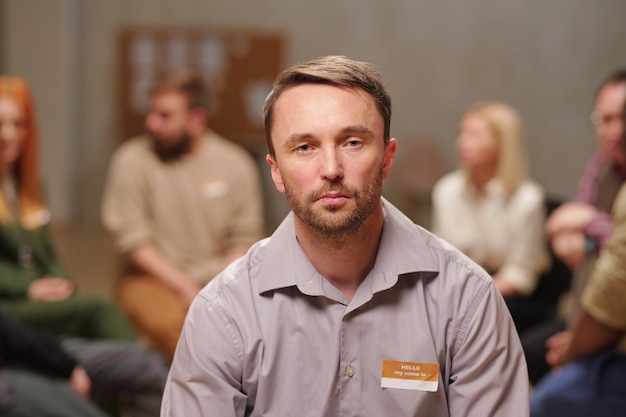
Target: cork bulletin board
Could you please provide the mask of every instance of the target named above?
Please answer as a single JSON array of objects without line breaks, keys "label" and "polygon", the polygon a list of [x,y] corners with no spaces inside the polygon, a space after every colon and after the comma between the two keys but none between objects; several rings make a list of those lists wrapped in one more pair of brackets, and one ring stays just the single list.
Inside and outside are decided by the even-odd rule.
[{"label": "cork bulletin board", "polygon": [[209,122],[211,127],[222,135],[252,150],[265,146],[262,118],[262,104],[275,77],[283,68],[285,42],[283,36],[278,33],[228,29],[173,27],[133,27],[122,30],[120,38],[121,67],[120,98],[120,130],[123,138],[128,138],[144,131],[143,121],[148,104],[148,92],[156,78],[165,71],[181,68],[193,68],[201,72],[210,85],[215,105]]}]

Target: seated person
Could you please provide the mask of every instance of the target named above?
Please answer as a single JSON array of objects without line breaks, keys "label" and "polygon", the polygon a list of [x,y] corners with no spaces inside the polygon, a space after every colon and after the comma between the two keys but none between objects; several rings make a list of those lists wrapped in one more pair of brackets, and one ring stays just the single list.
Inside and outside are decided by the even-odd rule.
[{"label": "seated person", "polygon": [[599,89],[591,119],[595,129],[599,149],[587,165],[574,201],[562,205],[549,217],[546,227],[551,245],[558,256],[573,269],[580,267],[587,255],[595,254],[608,238],[612,229],[612,222],[610,214],[617,193],[626,178],[626,157],[621,142],[622,135],[621,114],[626,93],[626,68],[617,71],[606,80]]},{"label": "seated person", "polygon": [[159,415],[161,398],[167,372],[167,367],[163,357],[156,353],[131,342],[119,341],[96,341],[81,339],[67,339],[61,343],[50,334],[28,328],[0,310],[0,415],[7,417],[106,417],[105,413],[95,404],[110,405],[120,403],[121,409],[131,417],[155,417]]},{"label": "seated person", "polygon": [[58,335],[70,335],[91,338],[111,338],[129,340],[136,338],[134,331],[122,312],[112,301],[100,296],[77,293],[75,285],[68,280],[53,247],[49,229],[50,216],[42,196],[37,165],[39,139],[33,104],[28,87],[22,79],[14,77],[0,77],[0,308],[30,326],[50,331]]},{"label": "seated person", "polygon": [[190,417],[211,416],[321,416],[505,417],[528,416],[528,378],[518,337],[504,301],[487,273],[450,245],[415,224],[381,196],[384,181],[390,176],[398,144],[391,136],[391,100],[374,66],[341,56],[326,56],[292,66],[278,76],[264,105],[264,120],[269,154],[265,157],[276,189],[285,195],[291,211],[271,237],[258,242],[202,289],[190,307],[165,388],[162,414]]},{"label": "seated person", "polygon": [[573,270],[571,289],[559,304],[559,315],[536,325],[520,334],[527,360],[531,382],[535,384],[550,368],[546,361],[546,341],[554,334],[565,329],[576,315],[581,294],[592,271],[597,257],[613,228],[611,214],[613,203],[626,177],[626,154],[623,143],[623,123],[621,118],[626,98],[626,68],[614,72],[601,84],[595,99],[592,115],[592,121],[599,149],[587,165],[579,184],[578,192],[574,201],[563,204],[552,213],[546,223],[546,229],[551,248],[555,255]]},{"label": "seated person", "polygon": [[519,300],[531,294],[536,288],[540,275],[549,263],[543,229],[545,214],[544,194],[541,187],[527,178],[527,171],[521,119],[514,109],[504,103],[488,102],[473,105],[463,115],[460,122],[457,149],[461,168],[441,178],[433,189],[433,232],[450,242],[492,274],[494,282],[507,302],[518,331],[532,324],[532,306],[525,307]]},{"label": "seated person", "polygon": [[548,341],[547,363],[555,367],[563,367],[541,379],[534,392],[531,401],[531,417],[558,417],[609,416],[626,415],[626,302],[626,208],[626,188],[622,188],[615,205],[615,217],[613,233],[601,254],[582,296],[582,305],[572,329],[554,335]]},{"label": "seated person", "polygon": [[153,346],[172,358],[189,305],[200,289],[232,261],[244,254],[252,243],[263,236],[262,196],[258,169],[250,155],[245,149],[219,135],[207,127],[210,104],[205,82],[193,71],[181,70],[166,74],[153,87],[145,123],[147,134],[128,140],[114,154],[103,196],[102,219],[122,263],[121,277],[115,289],[117,299],[140,333]]}]

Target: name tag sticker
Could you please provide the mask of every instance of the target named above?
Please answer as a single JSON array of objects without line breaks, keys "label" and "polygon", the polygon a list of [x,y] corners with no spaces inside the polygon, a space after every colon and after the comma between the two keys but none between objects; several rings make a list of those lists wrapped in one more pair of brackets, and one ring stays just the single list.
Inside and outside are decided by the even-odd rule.
[{"label": "name tag sticker", "polygon": [[383,360],[382,367],[381,388],[392,388],[436,392],[438,388],[439,372],[439,363],[433,363],[407,362],[388,360]]},{"label": "name tag sticker", "polygon": [[220,179],[211,179],[204,182],[200,187],[200,194],[202,198],[206,199],[210,199],[217,198],[225,196],[228,192],[229,188],[228,183]]}]

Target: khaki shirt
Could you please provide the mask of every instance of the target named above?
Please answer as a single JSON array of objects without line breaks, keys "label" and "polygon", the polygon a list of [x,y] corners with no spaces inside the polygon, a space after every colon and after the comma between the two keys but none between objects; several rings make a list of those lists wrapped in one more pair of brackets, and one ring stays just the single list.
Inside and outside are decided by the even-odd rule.
[{"label": "khaki shirt", "polygon": [[[582,295],[582,305],[589,314],[600,322],[612,328],[626,331],[626,188],[622,187],[614,205],[614,226],[612,234],[603,249]],[[617,349],[626,353],[626,337],[622,337]]]},{"label": "khaki shirt", "polygon": [[[250,155],[241,147],[210,132],[203,138],[203,142],[197,152],[176,161],[162,162],[154,152],[149,137],[140,137],[129,140],[118,149],[112,160],[103,197],[102,217],[104,226],[110,234],[116,249],[123,259],[132,249],[145,242],[154,243],[167,260],[190,275],[197,283],[205,284],[224,268],[223,254],[234,245],[249,246],[263,236],[262,196],[258,169]],[[125,273],[133,273],[130,265],[126,264]]]},{"label": "khaki shirt", "polygon": [[190,308],[173,362],[164,395],[162,416],[277,416],[389,416],[520,417],[529,415],[529,386],[526,365],[520,342],[506,306],[489,276],[459,251],[413,223],[384,199],[384,228],[375,265],[350,301],[317,272],[296,241],[293,213],[289,215],[272,236],[254,245],[246,256],[232,264],[202,290]]}]

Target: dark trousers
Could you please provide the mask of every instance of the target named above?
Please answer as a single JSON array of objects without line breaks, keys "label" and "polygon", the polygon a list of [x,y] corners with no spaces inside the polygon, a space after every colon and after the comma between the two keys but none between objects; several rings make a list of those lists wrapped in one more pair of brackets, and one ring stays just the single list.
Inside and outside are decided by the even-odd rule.
[{"label": "dark trousers", "polygon": [[531,417],[584,417],[607,416],[626,416],[626,355],[612,351],[605,351],[594,356],[568,364],[560,370],[552,372],[542,379],[535,389],[531,401]]},{"label": "dark trousers", "polygon": [[133,342],[74,339],[63,340],[63,347],[84,366],[92,382],[91,401],[83,398],[70,389],[67,381],[53,378],[21,369],[3,369],[0,373],[1,386],[5,387],[4,393],[12,398],[4,402],[7,408],[0,410],[0,415],[8,417],[103,417],[107,415],[95,404],[108,407],[113,404],[117,405],[131,417],[158,417],[163,390],[168,370],[164,356]]},{"label": "dark trousers", "polygon": [[557,317],[531,327],[520,333],[520,337],[528,366],[529,379],[532,385],[536,385],[542,377],[546,375],[551,370],[545,359],[547,352],[546,343],[548,338],[561,331],[565,330],[566,326],[565,321]]}]

